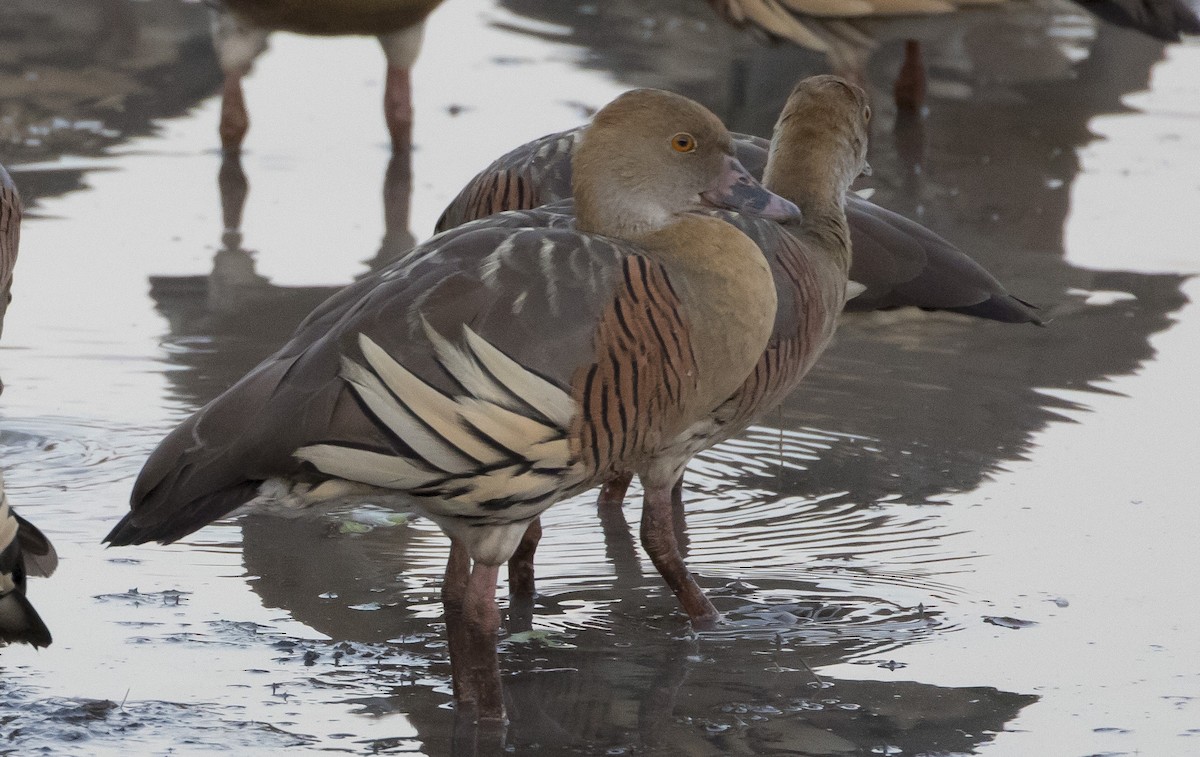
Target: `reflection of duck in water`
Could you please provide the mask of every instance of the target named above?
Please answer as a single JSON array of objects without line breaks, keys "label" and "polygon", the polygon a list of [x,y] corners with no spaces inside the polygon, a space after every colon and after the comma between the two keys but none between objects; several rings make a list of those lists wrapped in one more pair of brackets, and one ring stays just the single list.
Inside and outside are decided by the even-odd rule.
[{"label": "reflection of duck in water", "polygon": [[[298,323],[320,303],[340,288],[335,286],[279,286],[256,273],[254,252],[243,246],[242,215],[250,187],[238,152],[224,154],[218,174],[223,223],[220,248],[214,256],[212,272],[198,276],[150,276],[150,294],[170,325],[168,359],[196,370],[170,371],[166,374],[195,406],[205,404],[287,340]],[[382,189],[385,230],[381,245],[367,264],[370,270],[381,268],[410,250],[414,241],[408,226],[411,183],[409,153],[391,155]],[[196,343],[204,346],[199,351],[190,347]]]},{"label": "reflection of duck in water", "polygon": [[[939,32],[938,27],[918,22],[921,17],[933,17],[960,11],[979,11],[983,9],[1019,9],[1024,3],[1007,0],[835,0],[831,3],[808,0],[709,0],[722,18],[736,26],[749,27],[773,40],[784,40],[828,54],[835,71],[855,81],[865,82],[866,64],[872,50],[885,38],[906,38],[905,58],[894,86],[897,105],[913,110],[922,106],[925,94],[925,74],[918,37]],[[1109,22],[1138,30],[1161,40],[1179,41],[1181,33],[1200,34],[1200,19],[1185,0],[1075,0],[1080,6]],[[889,31],[889,23],[900,27]]]},{"label": "reflection of duck in water", "polygon": [[[206,12],[199,4],[172,1],[84,0],[4,0],[0,13],[4,49],[0,61],[0,158],[12,165],[56,160],[60,155],[98,156],[125,140],[156,131],[160,120],[181,115],[209,96],[219,80],[205,27]],[[47,193],[59,194],[82,186],[82,171],[69,161],[38,171],[29,171],[22,176],[22,193],[30,206]]]},{"label": "reflection of duck in water", "polygon": [[[561,571],[590,577],[587,586],[555,591],[553,603],[538,608],[536,630],[528,634],[509,608],[509,638],[501,641],[505,656],[505,702],[510,722],[503,743],[519,753],[534,747],[590,750],[672,748],[684,754],[760,753],[781,739],[816,754],[866,754],[880,742],[901,746],[910,754],[940,748],[968,754],[987,742],[1037,697],[982,687],[945,687],[904,680],[903,669],[880,681],[818,677],[808,671],[845,663],[884,664],[905,644],[926,640],[945,628],[932,619],[926,629],[899,621],[882,593],[863,606],[874,615],[859,622],[778,621],[754,628],[741,623],[702,637],[666,632],[680,628],[651,580],[638,578],[639,564],[605,566],[593,529],[562,544]],[[442,753],[452,738],[452,719],[435,690],[445,688],[449,671],[438,645],[437,588],[442,539],[426,528],[392,524],[347,528],[344,521],[249,516],[241,520],[246,569],[250,585],[268,607],[278,607],[330,640],[300,643],[315,661],[304,673],[305,686],[337,692],[338,700],[368,716],[402,715],[429,752]],[[773,608],[762,603],[770,582],[759,582],[766,591],[720,596],[719,601],[753,606],[769,617]],[[828,581],[822,589],[831,603],[840,605],[849,598],[829,591]],[[388,641],[391,657],[377,643]],[[348,522],[370,525],[369,517]]]},{"label": "reflection of duck in water", "polygon": [[370,35],[379,37],[388,64],[384,97],[385,117],[395,151],[407,151],[411,142],[412,114],[410,70],[420,50],[425,19],[442,0],[219,0],[213,26],[214,42],[225,78],[220,128],[222,143],[226,149],[238,149],[250,124],[240,83],[255,58],[265,50],[268,34],[275,29],[314,35]]},{"label": "reflection of duck in water", "polygon": [[[620,467],[636,468],[645,482],[669,490],[681,461],[666,446],[732,393],[756,363],[770,332],[775,306],[771,278],[758,247],[729,223],[693,212],[703,202],[781,220],[797,215],[795,206],[767,192],[731,157],[728,132],[714,115],[682,97],[655,90],[637,90],[599,111],[577,156],[575,171],[581,231],[480,224],[415,248],[400,264],[352,285],[309,316],[289,345],[170,434],[148,462],[134,490],[132,510],[107,537],[113,544],[172,541],[262,495],[281,504],[364,498],[419,507],[453,538],[444,589],[458,701],[476,705],[482,718],[503,714],[494,644],[498,616],[494,598],[497,570],[516,550],[530,520],[565,496],[589,488]],[[618,408],[630,425],[613,426]],[[653,334],[673,334],[667,345]],[[844,297],[845,279],[832,297]]]},{"label": "reflection of duck in water", "polygon": [[[57,556],[48,539],[35,527],[12,510],[4,490],[3,476],[0,471],[0,643],[23,642],[45,647],[51,643],[51,634],[25,595],[27,576],[49,576],[57,566]],[[0,165],[0,330],[3,325],[3,317],[11,296],[12,274],[18,252],[21,205],[15,186],[4,167]]]}]

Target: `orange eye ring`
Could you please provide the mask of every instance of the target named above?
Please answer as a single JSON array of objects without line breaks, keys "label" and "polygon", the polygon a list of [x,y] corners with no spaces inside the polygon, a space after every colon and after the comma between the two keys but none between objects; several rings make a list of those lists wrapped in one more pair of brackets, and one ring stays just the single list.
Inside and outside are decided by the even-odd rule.
[{"label": "orange eye ring", "polygon": [[690,134],[685,132],[681,132],[674,135],[671,139],[672,148],[678,152],[685,153],[694,151],[697,147],[696,139]]}]

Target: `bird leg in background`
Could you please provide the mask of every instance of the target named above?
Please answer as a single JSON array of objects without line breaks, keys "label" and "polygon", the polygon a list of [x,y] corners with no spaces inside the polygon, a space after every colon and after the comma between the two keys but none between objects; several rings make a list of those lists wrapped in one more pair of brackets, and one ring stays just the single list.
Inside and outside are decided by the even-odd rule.
[{"label": "bird leg in background", "polygon": [[641,541],[651,560],[677,597],[683,609],[696,625],[708,625],[718,619],[719,613],[702,591],[689,571],[679,551],[675,533],[675,519],[670,488],[646,484],[641,526]]},{"label": "bird leg in background", "polygon": [[225,72],[219,130],[223,148],[227,151],[239,151],[249,127],[249,118],[241,85],[241,79],[248,72],[248,68]]},{"label": "bird leg in background", "polygon": [[684,478],[682,474],[671,488],[671,499],[673,526],[678,549],[681,556],[686,556],[690,542],[687,532],[686,514],[684,508],[683,496]]},{"label": "bird leg in background", "polygon": [[632,479],[632,473],[622,473],[615,476],[604,483],[601,487],[597,499],[597,506],[601,508],[619,508],[623,506],[624,501],[628,487]]},{"label": "bird leg in background", "polygon": [[462,634],[464,629],[462,620],[463,608],[470,571],[470,561],[467,549],[456,541],[451,540],[451,546],[441,592],[449,642],[452,684],[455,701],[462,699],[460,688],[463,677],[460,671],[461,661],[453,650],[463,647]]},{"label": "bird leg in background", "polygon": [[410,69],[392,66],[387,69],[384,97],[384,108],[387,127],[392,140],[393,151],[397,153],[410,151],[411,147],[413,116]]},{"label": "bird leg in background", "polygon": [[922,58],[920,41],[910,39],[905,42],[905,57],[894,84],[893,93],[898,110],[919,112],[924,105],[926,93],[926,73]]},{"label": "bird leg in background", "polygon": [[535,518],[528,526],[517,548],[508,562],[508,577],[510,594],[514,596],[528,597],[533,595],[535,591],[534,568],[534,558],[538,544],[542,535],[542,529],[539,518]]}]

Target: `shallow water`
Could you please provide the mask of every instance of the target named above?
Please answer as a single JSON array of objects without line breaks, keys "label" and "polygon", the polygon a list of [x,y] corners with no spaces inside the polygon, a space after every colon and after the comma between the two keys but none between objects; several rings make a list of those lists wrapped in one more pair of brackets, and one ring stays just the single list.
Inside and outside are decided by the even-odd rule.
[{"label": "shallow water", "polygon": [[[1182,755],[1200,753],[1200,653],[1195,506],[1200,328],[1195,240],[1200,237],[1200,45],[1160,45],[1068,12],[974,15],[926,49],[932,75],[929,118],[898,126],[887,95],[901,48],[887,35],[869,70],[877,108],[871,156],[873,200],[918,218],[978,258],[1017,294],[1043,306],[1054,321],[1041,330],[910,311],[850,317],[804,388],[758,429],[697,459],[688,477],[689,563],[727,618],[718,629],[694,634],[620,519],[600,520],[585,495],[550,509],[539,558],[536,607],[507,607],[502,659],[511,725],[480,748],[544,754],[811,754]],[[0,154],[29,206],[0,359],[0,452],[13,505],[49,534],[63,558],[57,575],[32,582],[29,594],[56,636],[52,648],[0,651],[0,753],[275,753],[292,747],[360,753],[470,753],[455,739],[438,590],[447,542],[431,524],[369,510],[290,520],[260,516],[210,526],[175,546],[104,550],[97,542],[125,509],[132,479],[161,434],[272,351],[313,304],[428,233],[443,206],[476,170],[518,142],[569,126],[630,85],[667,86],[704,101],[736,129],[765,134],[794,78],[823,70],[819,57],[786,47],[761,48],[713,21],[703,3],[449,2],[434,15],[415,77],[417,120],[411,169],[392,163],[379,106],[383,60],[373,40],[276,37],[245,86],[253,123],[241,164],[221,164],[216,135],[218,81],[201,6],[169,0],[104,4],[8,0],[0,10]],[[637,529],[633,496],[624,518]]]}]

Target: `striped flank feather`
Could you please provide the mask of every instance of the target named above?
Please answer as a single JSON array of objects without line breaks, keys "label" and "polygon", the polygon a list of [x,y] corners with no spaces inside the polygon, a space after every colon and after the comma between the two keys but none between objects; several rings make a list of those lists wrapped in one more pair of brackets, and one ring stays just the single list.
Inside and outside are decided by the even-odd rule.
[{"label": "striped flank feather", "polygon": [[463,390],[456,396],[437,389],[404,367],[365,334],[358,337],[366,365],[343,357],[342,375],[378,423],[411,450],[411,456],[382,453],[334,443],[304,446],[294,454],[325,474],[440,500],[430,506],[441,515],[476,518],[487,512],[523,505],[538,507],[584,481],[587,475],[570,449],[567,434],[577,407],[568,393],[523,367],[464,325],[462,347],[454,345],[426,324],[426,332],[435,349],[439,364]]}]

